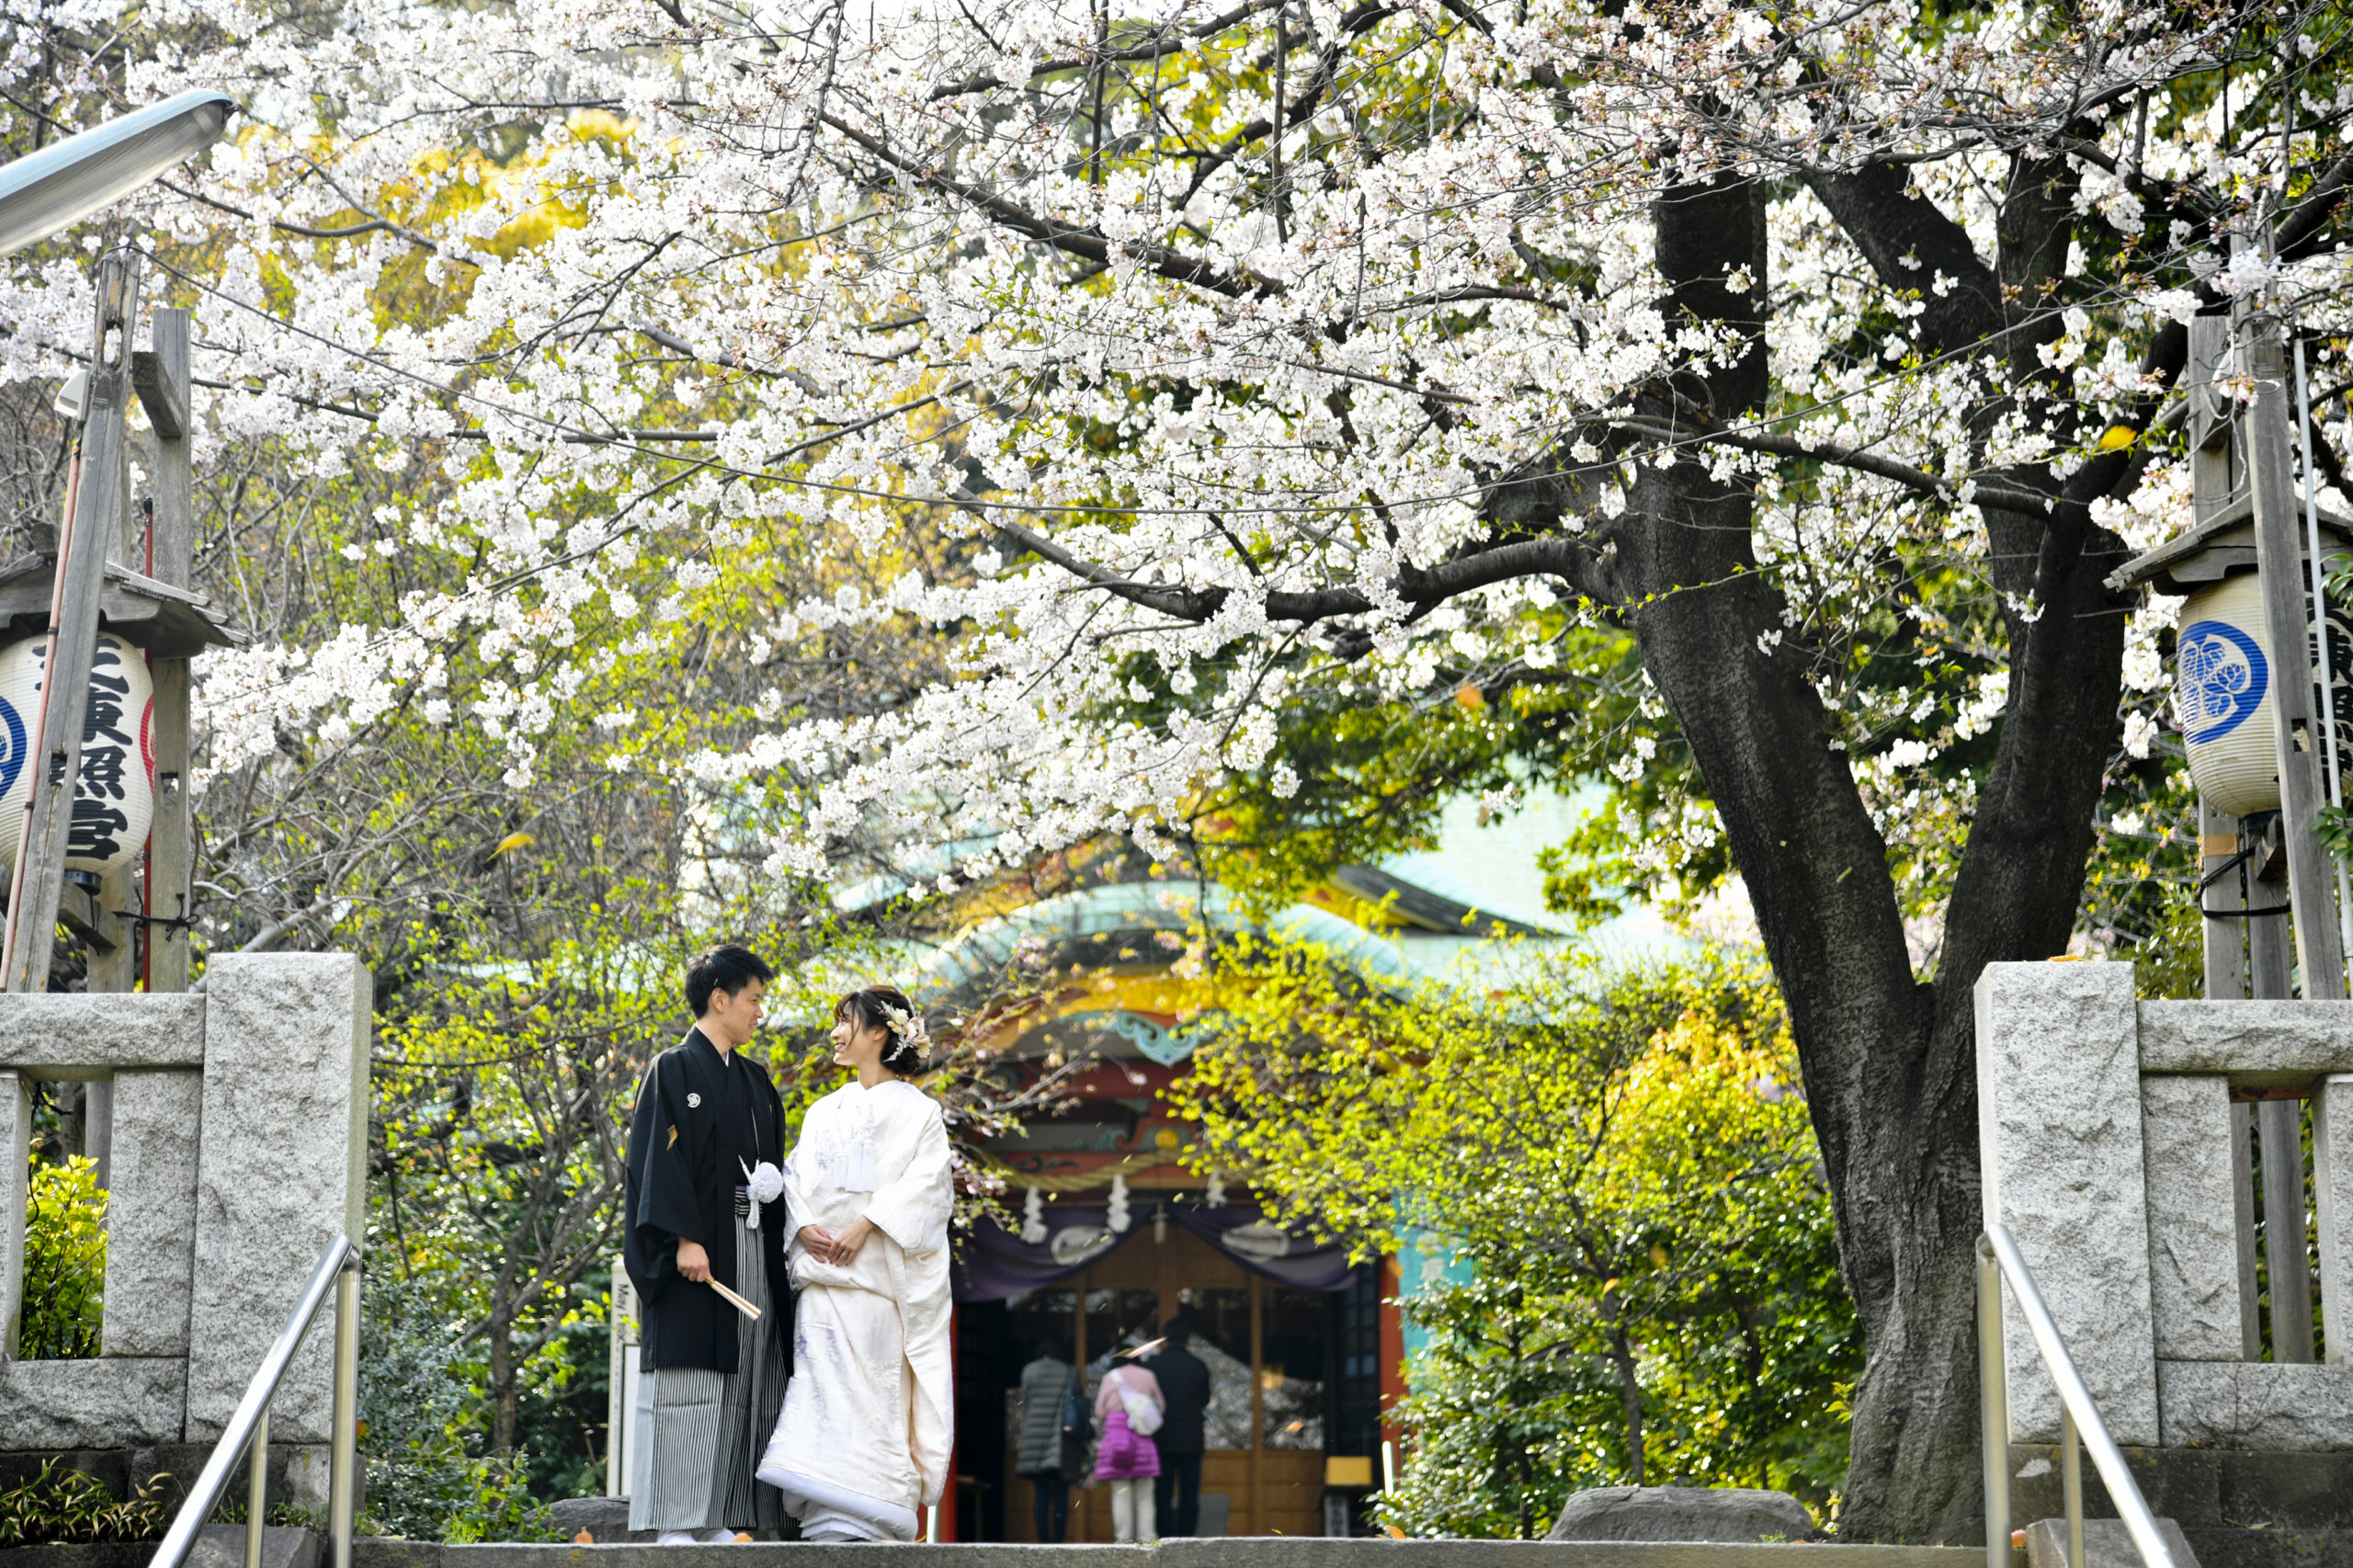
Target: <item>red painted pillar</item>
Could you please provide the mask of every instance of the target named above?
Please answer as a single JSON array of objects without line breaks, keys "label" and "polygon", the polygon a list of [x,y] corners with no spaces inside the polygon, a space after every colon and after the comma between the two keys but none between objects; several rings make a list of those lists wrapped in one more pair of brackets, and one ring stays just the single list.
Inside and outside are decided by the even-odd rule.
[{"label": "red painted pillar", "polygon": [[[949,1471],[949,1481],[941,1500],[938,1540],[942,1542],[958,1541],[958,1514],[961,1499],[961,1490],[957,1479],[961,1470],[961,1432],[959,1428],[951,1451]],[[951,1421],[961,1402],[958,1396],[961,1386],[958,1374],[960,1319],[951,1302],[949,1330],[950,1350],[950,1404]]]}]

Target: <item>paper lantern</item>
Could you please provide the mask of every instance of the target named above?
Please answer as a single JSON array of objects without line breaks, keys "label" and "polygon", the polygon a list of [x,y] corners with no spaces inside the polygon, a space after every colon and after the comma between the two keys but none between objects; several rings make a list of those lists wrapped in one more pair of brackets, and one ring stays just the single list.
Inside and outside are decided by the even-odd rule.
[{"label": "paper lantern", "polygon": [[[2258,575],[2241,570],[2189,594],[2180,612],[2177,655],[2177,710],[2191,773],[2201,796],[2216,810],[2237,818],[2279,809],[2274,691],[2280,673],[2268,645]],[[2331,605],[2329,618],[2330,697],[2336,710],[2340,766],[2353,775],[2353,631],[2341,607]],[[2319,686],[2316,641],[2308,635],[2301,664],[2302,676]]]},{"label": "paper lantern", "polygon": [[[100,872],[129,863],[143,850],[153,815],[153,687],[145,654],[113,633],[100,633],[94,660],[66,862],[68,868]],[[47,648],[45,636],[35,636],[0,649],[0,865],[14,866],[31,776],[28,761],[37,744],[41,687]]]}]

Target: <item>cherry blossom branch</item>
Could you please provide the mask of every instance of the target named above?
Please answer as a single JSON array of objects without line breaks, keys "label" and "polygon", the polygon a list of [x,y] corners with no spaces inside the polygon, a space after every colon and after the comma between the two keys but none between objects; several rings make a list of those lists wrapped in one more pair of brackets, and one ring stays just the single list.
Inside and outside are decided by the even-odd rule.
[{"label": "cherry blossom branch", "polygon": [[1947,501],[1997,506],[2029,515],[2050,515],[2058,504],[2055,498],[1975,480],[1960,487],[1912,464],[1857,448],[1773,433],[1699,430],[1636,418],[1615,421],[1622,427],[1670,444],[1716,444],[1773,456],[1822,461],[1889,480]]},{"label": "cherry blossom branch", "polygon": [[[1045,218],[989,191],[913,163],[894,153],[876,139],[829,114],[820,119],[892,168],[975,207],[1002,224],[1069,254],[1109,266],[1113,253],[1109,241],[1097,232]],[[1207,261],[1164,245],[1130,243],[1121,247],[1155,275],[1239,299],[1285,293],[1286,285],[1245,270],[1225,274]]]},{"label": "cherry blossom branch", "polygon": [[[1161,59],[1173,51],[1169,44],[1178,36],[1205,40],[1258,13],[1286,4],[1289,0],[1245,0],[1245,4],[1176,34],[1156,29],[1150,43],[1114,50],[1095,50],[1084,55],[1055,58],[1037,63],[1024,81],[1027,85],[1056,74],[1104,64]],[[983,73],[933,88],[927,97],[933,102],[1010,85],[994,73]]]},{"label": "cherry blossom branch", "polygon": [[[367,216],[364,222],[340,227],[313,227],[277,219],[262,220],[258,215],[167,179],[157,179],[156,184],[180,196],[249,222],[266,222],[275,230],[301,237],[331,240],[355,237],[374,232],[389,232],[428,252],[440,255],[440,244],[404,225],[374,214],[354,202],[353,207]],[[479,266],[467,257],[456,256],[449,258],[472,266]]]},{"label": "cherry blossom branch", "polygon": [[[1520,577],[1560,576],[1593,596],[1592,554],[1582,542],[1568,535],[1553,535],[1477,550],[1429,569],[1407,568],[1399,572],[1392,585],[1398,597],[1415,608],[1404,619],[1409,625],[1451,597]],[[1085,582],[1138,606],[1191,624],[1204,624],[1222,610],[1234,590],[1139,583],[1112,569],[1082,558],[1040,534],[999,515],[990,524],[1000,535]],[[1278,591],[1263,595],[1265,619],[1307,626],[1336,617],[1370,613],[1378,608],[1371,595],[1361,589],[1335,587],[1302,593]]]}]

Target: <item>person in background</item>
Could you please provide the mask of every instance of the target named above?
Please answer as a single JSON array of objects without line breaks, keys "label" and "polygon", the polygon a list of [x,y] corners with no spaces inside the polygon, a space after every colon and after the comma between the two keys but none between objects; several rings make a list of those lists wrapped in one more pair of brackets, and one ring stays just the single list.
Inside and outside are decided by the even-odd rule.
[{"label": "person in background", "polygon": [[1189,1351],[1192,1326],[1181,1316],[1165,1324],[1163,1346],[1150,1360],[1151,1370],[1161,1389],[1164,1402],[1163,1424],[1154,1438],[1161,1465],[1155,1483],[1155,1511],[1162,1536],[1192,1537],[1199,1528],[1199,1493],[1205,1440],[1205,1417],[1211,1396],[1211,1375],[1205,1362]]},{"label": "person in background", "polygon": [[1085,1463],[1084,1443],[1065,1432],[1063,1419],[1069,1398],[1078,1388],[1078,1374],[1053,1342],[1042,1340],[1036,1346],[1034,1358],[1023,1369],[1020,1382],[1023,1418],[1017,1455],[1016,1472],[1032,1484],[1036,1540],[1040,1543],[1063,1543],[1067,1532],[1072,1481],[1082,1474]]},{"label": "person in background", "polygon": [[1095,1403],[1095,1414],[1103,1426],[1093,1478],[1111,1482],[1111,1506],[1114,1538],[1116,1541],[1149,1543],[1157,1540],[1154,1483],[1161,1468],[1152,1435],[1160,1426],[1164,1402],[1154,1373],[1132,1360],[1115,1365],[1102,1379]]}]

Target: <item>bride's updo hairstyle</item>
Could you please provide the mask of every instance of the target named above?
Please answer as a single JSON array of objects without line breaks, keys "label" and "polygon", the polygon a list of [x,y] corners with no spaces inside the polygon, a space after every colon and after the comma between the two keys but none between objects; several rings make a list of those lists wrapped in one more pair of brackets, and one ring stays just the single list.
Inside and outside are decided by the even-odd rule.
[{"label": "bride's updo hairstyle", "polygon": [[835,1009],[835,1021],[850,1020],[855,1028],[879,1028],[885,1032],[888,1041],[881,1055],[881,1065],[902,1078],[918,1075],[927,1065],[929,1041],[926,1026],[904,994],[896,987],[885,985],[864,988],[841,996]]}]

